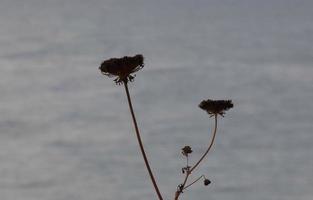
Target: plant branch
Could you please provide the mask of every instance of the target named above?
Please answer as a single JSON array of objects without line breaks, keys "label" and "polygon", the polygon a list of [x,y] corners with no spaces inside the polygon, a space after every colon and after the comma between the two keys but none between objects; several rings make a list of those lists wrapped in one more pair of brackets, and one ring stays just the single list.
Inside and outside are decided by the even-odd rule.
[{"label": "plant branch", "polygon": [[208,153],[211,149],[214,143],[215,138],[217,130],[217,114],[214,115],[215,121],[215,122],[213,134],[211,141],[207,150],[206,151],[196,164],[191,168],[190,172],[191,172],[198,166]]},{"label": "plant branch", "polygon": [[141,138],[139,130],[135,116],[133,109],[133,108],[129,92],[128,88],[127,81],[124,81],[124,84],[126,93],[129,106],[130,111],[132,116],[133,122],[135,129],[137,138],[142,155],[147,169],[151,180],[153,184],[155,190],[158,196],[159,200],[163,200],[163,198],[160,192],[153,174],[147,158],[144,148]]},{"label": "plant branch", "polygon": [[188,188],[189,187],[201,179],[202,177],[205,178],[205,177],[206,176],[202,175],[199,177],[194,181],[183,188],[184,189]]},{"label": "plant branch", "polygon": [[178,199],[180,195],[183,191],[186,188],[190,186],[194,183],[198,181],[202,176],[199,178],[194,182],[190,184],[185,187],[185,186],[190,174],[192,173],[205,157],[211,149],[213,145],[216,136],[217,128],[217,120],[218,114],[216,114],[214,115],[215,119],[214,128],[212,135],[212,138],[209,144],[208,148],[199,160],[191,169],[187,171],[184,181],[181,185],[181,189],[176,191],[175,195],[174,200],[178,200]]}]

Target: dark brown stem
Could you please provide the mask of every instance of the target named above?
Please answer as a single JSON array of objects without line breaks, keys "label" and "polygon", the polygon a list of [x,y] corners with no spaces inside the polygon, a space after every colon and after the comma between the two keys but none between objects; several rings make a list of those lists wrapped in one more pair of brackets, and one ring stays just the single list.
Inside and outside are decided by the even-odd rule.
[{"label": "dark brown stem", "polygon": [[211,149],[214,143],[215,138],[217,130],[217,114],[214,115],[215,120],[215,124],[212,138],[208,148],[206,151],[196,164],[191,168],[190,172],[191,172],[198,166],[208,153]]},{"label": "dark brown stem", "polygon": [[139,130],[135,116],[133,109],[131,100],[127,84],[127,81],[124,81],[124,84],[126,93],[129,106],[130,111],[132,116],[133,122],[135,129],[137,138],[142,155],[147,169],[152,182],[159,199],[159,200],[163,200],[163,198],[160,192],[158,187],[151,169],[145,152],[141,138]]},{"label": "dark brown stem", "polygon": [[[181,187],[182,189],[182,190],[176,191],[175,195],[174,200],[178,200],[179,197],[182,192],[183,188],[184,189],[188,186],[185,186],[189,177],[189,176],[196,168],[206,156],[211,149],[213,145],[216,136],[217,128],[217,119],[218,115],[216,114],[214,115],[215,119],[215,123],[214,128],[212,135],[213,135],[208,147],[208,148],[196,164],[187,172],[183,183]],[[188,188],[190,185],[189,183]],[[192,182],[191,186],[193,184]]]},{"label": "dark brown stem", "polygon": [[174,200],[178,200],[179,197],[181,193],[182,193],[187,181],[190,174],[190,173],[189,169],[186,173],[186,174],[183,184],[181,186],[181,190],[176,191]]},{"label": "dark brown stem", "polygon": [[183,189],[185,189],[191,186],[202,178],[205,178],[204,175],[201,175],[201,176],[196,179],[196,180],[189,184],[184,187]]}]

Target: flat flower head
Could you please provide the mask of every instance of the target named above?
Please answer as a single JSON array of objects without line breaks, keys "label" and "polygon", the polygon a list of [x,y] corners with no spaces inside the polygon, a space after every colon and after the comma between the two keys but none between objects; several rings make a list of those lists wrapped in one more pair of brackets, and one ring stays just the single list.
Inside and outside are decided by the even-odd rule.
[{"label": "flat flower head", "polygon": [[210,116],[219,115],[224,116],[225,112],[226,111],[233,107],[233,105],[232,100],[213,100],[209,99],[207,100],[203,100],[199,105],[199,107],[207,112]]},{"label": "flat flower head", "polygon": [[129,81],[133,81],[134,77],[134,76],[130,75],[144,67],[144,59],[142,55],[139,54],[132,57],[124,56],[126,57],[118,58],[113,58],[103,61],[100,67],[99,68],[102,74],[103,74],[109,77],[117,77],[114,81],[118,84],[124,83]]}]

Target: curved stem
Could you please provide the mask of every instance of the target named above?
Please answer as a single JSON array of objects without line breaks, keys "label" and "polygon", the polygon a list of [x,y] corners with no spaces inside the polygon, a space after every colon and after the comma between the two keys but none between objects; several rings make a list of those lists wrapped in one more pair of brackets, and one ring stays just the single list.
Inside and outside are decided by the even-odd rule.
[{"label": "curved stem", "polygon": [[184,189],[188,188],[189,187],[201,179],[202,177],[205,178],[204,175],[202,175],[199,177],[194,181],[183,188]]},{"label": "curved stem", "polygon": [[191,172],[198,166],[208,153],[211,149],[213,145],[215,138],[217,130],[217,114],[214,115],[215,120],[215,124],[212,138],[208,148],[206,151],[196,164],[191,168],[190,172]]},{"label": "curved stem", "polygon": [[153,184],[155,190],[158,196],[159,200],[163,200],[163,198],[160,192],[156,182],[150,166],[144,149],[140,134],[139,130],[135,116],[133,109],[131,100],[127,84],[127,81],[124,81],[124,84],[126,93],[129,106],[130,111],[132,116],[133,122],[135,129],[137,138],[142,155],[147,169],[151,180]]},{"label": "curved stem", "polygon": [[[218,114],[216,114],[214,115],[215,119],[215,123],[214,128],[212,135],[213,135],[208,147],[208,148],[199,160],[186,174],[184,181],[182,185],[182,189],[186,189],[185,188],[190,186],[190,183],[189,185],[185,187],[187,181],[190,174],[192,173],[205,157],[211,149],[213,145],[216,136],[217,128],[217,120]],[[176,191],[175,195],[174,200],[178,200],[179,197],[182,192],[182,190],[180,191]],[[195,180],[198,181],[198,180],[199,179]]]}]

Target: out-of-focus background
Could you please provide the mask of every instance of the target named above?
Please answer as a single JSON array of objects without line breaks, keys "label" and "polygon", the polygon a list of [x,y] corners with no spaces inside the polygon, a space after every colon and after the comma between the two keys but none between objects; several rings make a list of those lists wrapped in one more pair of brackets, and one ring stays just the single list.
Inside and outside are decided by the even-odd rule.
[{"label": "out-of-focus background", "polygon": [[200,156],[208,142],[213,122],[197,105],[204,99],[232,99],[235,106],[219,122],[218,136],[213,150],[195,175],[205,174],[213,183],[205,188],[201,182],[183,194],[180,199],[246,200],[309,200],[313,199],[313,39],[313,0],[195,0],[140,0],[127,1],[117,0],[0,0],[0,200],[114,200],[119,199],[136,200],[157,199],[154,192],[137,145],[123,86],[116,86],[112,79],[102,76],[97,68],[104,59],[140,53],[145,56],[145,68],[140,71],[130,89],[146,149],[162,192],[167,200],[172,199],[177,186],[182,180],[181,168],[186,163],[179,150],[184,146],[191,145],[194,151],[191,162]]}]

